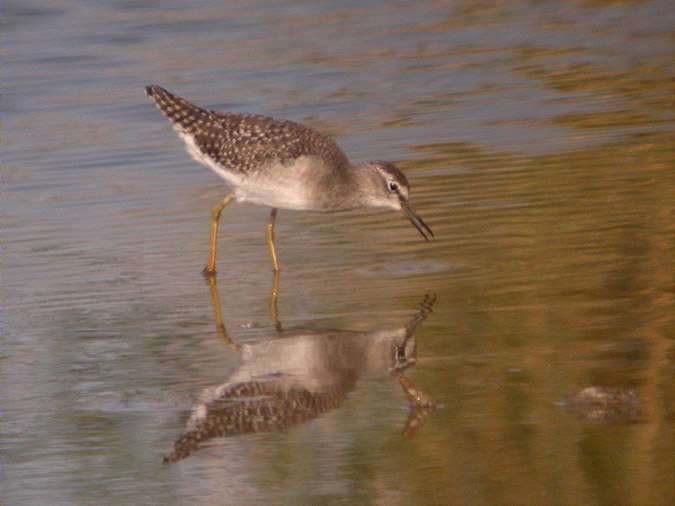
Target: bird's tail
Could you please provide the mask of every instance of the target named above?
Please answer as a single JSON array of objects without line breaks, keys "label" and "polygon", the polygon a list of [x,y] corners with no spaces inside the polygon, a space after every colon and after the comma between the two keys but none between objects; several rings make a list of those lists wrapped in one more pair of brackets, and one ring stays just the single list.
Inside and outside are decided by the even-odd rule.
[{"label": "bird's tail", "polygon": [[197,106],[186,100],[171,93],[162,87],[155,85],[145,87],[146,95],[153,99],[153,100],[164,116],[168,118],[172,125],[178,132],[191,134],[195,134],[203,130],[216,120],[214,113],[210,111]]}]

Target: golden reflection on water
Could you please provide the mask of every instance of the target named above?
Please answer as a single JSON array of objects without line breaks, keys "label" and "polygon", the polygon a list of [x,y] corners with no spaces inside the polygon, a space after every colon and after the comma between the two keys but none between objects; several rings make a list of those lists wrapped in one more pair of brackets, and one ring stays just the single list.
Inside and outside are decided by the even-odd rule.
[{"label": "golden reflection on water", "polygon": [[[447,237],[454,256],[474,256],[481,272],[471,279],[471,301],[481,300],[481,328],[500,327],[498,334],[480,333],[491,345],[471,345],[500,354],[457,363],[456,382],[472,388],[480,407],[468,398],[452,423],[471,431],[480,465],[474,479],[492,481],[504,503],[518,503],[526,489],[529,497],[557,494],[562,504],[584,503],[584,492],[574,484],[590,480],[592,495],[605,504],[666,504],[672,496],[672,481],[662,479],[664,469],[672,465],[661,445],[672,449],[673,402],[671,389],[662,382],[672,368],[673,306],[672,255],[673,136],[670,132],[628,135],[621,141],[567,153],[538,156],[492,153],[468,144],[448,143],[417,146],[427,157],[410,163],[421,171],[451,166],[466,167],[464,173],[453,175],[451,185],[443,186],[444,175],[429,176],[424,199],[440,215],[452,216],[438,227],[438,236]],[[594,418],[596,423],[574,427],[554,409],[539,403],[543,398],[560,399],[574,393],[561,391],[561,386],[572,384],[597,391],[596,385],[613,386],[620,403],[604,400],[585,405],[584,417]],[[443,443],[462,463],[465,439],[454,430]],[[496,381],[476,385],[460,378],[473,373]],[[461,305],[459,312],[477,310],[456,295],[438,292]],[[608,410],[622,409],[621,422],[609,422]],[[450,502],[463,502],[466,490],[460,491]],[[424,455],[433,460],[433,448],[426,448]],[[545,454],[551,466],[539,467]],[[471,416],[481,416],[471,429]],[[438,250],[424,255],[439,258]],[[621,474],[611,463],[620,462]],[[431,493],[425,500],[438,500]]]}]

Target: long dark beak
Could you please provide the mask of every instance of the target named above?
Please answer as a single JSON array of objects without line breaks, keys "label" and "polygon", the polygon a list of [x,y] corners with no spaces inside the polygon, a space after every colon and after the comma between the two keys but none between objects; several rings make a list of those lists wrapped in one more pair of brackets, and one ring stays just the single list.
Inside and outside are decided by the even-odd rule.
[{"label": "long dark beak", "polygon": [[411,222],[416,228],[424,238],[427,242],[428,241],[435,236],[432,231],[428,226],[410,207],[407,201],[403,197],[399,197],[400,202],[403,210]]}]

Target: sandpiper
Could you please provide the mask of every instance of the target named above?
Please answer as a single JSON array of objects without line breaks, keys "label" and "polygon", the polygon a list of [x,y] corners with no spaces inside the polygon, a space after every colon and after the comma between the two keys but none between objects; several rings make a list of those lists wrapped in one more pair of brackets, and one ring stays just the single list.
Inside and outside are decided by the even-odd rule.
[{"label": "sandpiper", "polygon": [[267,229],[267,241],[274,271],[278,272],[280,268],[274,241],[274,226],[278,209],[307,210],[328,212],[365,207],[386,208],[403,211],[426,241],[433,236],[433,232],[411,208],[408,202],[410,187],[406,176],[391,162],[376,161],[354,166],[333,140],[306,126],[292,121],[275,119],[267,116],[216,112],[199,107],[159,86],[146,86],[146,93],[169,120],[175,130],[185,143],[188,152],[197,161],[207,166],[226,181],[232,189],[231,193],[212,209],[210,232],[210,250],[207,264],[203,272],[207,277],[216,273],[216,247],[219,219],[223,209],[233,200],[250,202],[272,207]]}]

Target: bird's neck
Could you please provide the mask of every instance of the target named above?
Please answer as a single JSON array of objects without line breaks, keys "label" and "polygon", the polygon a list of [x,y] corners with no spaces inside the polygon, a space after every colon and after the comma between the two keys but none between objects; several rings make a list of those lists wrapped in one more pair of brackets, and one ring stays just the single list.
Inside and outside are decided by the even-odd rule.
[{"label": "bird's neck", "polygon": [[369,164],[353,166],[348,172],[349,179],[344,182],[343,194],[345,202],[348,203],[350,208],[374,207],[373,195],[376,194],[376,190],[380,182],[380,176]]},{"label": "bird's neck", "polygon": [[326,211],[346,210],[367,207],[374,207],[373,197],[377,183],[378,174],[368,165],[350,166],[345,170],[333,170],[315,171],[315,175],[322,174],[318,177],[315,176],[312,182],[314,186],[311,192],[311,208]]}]

